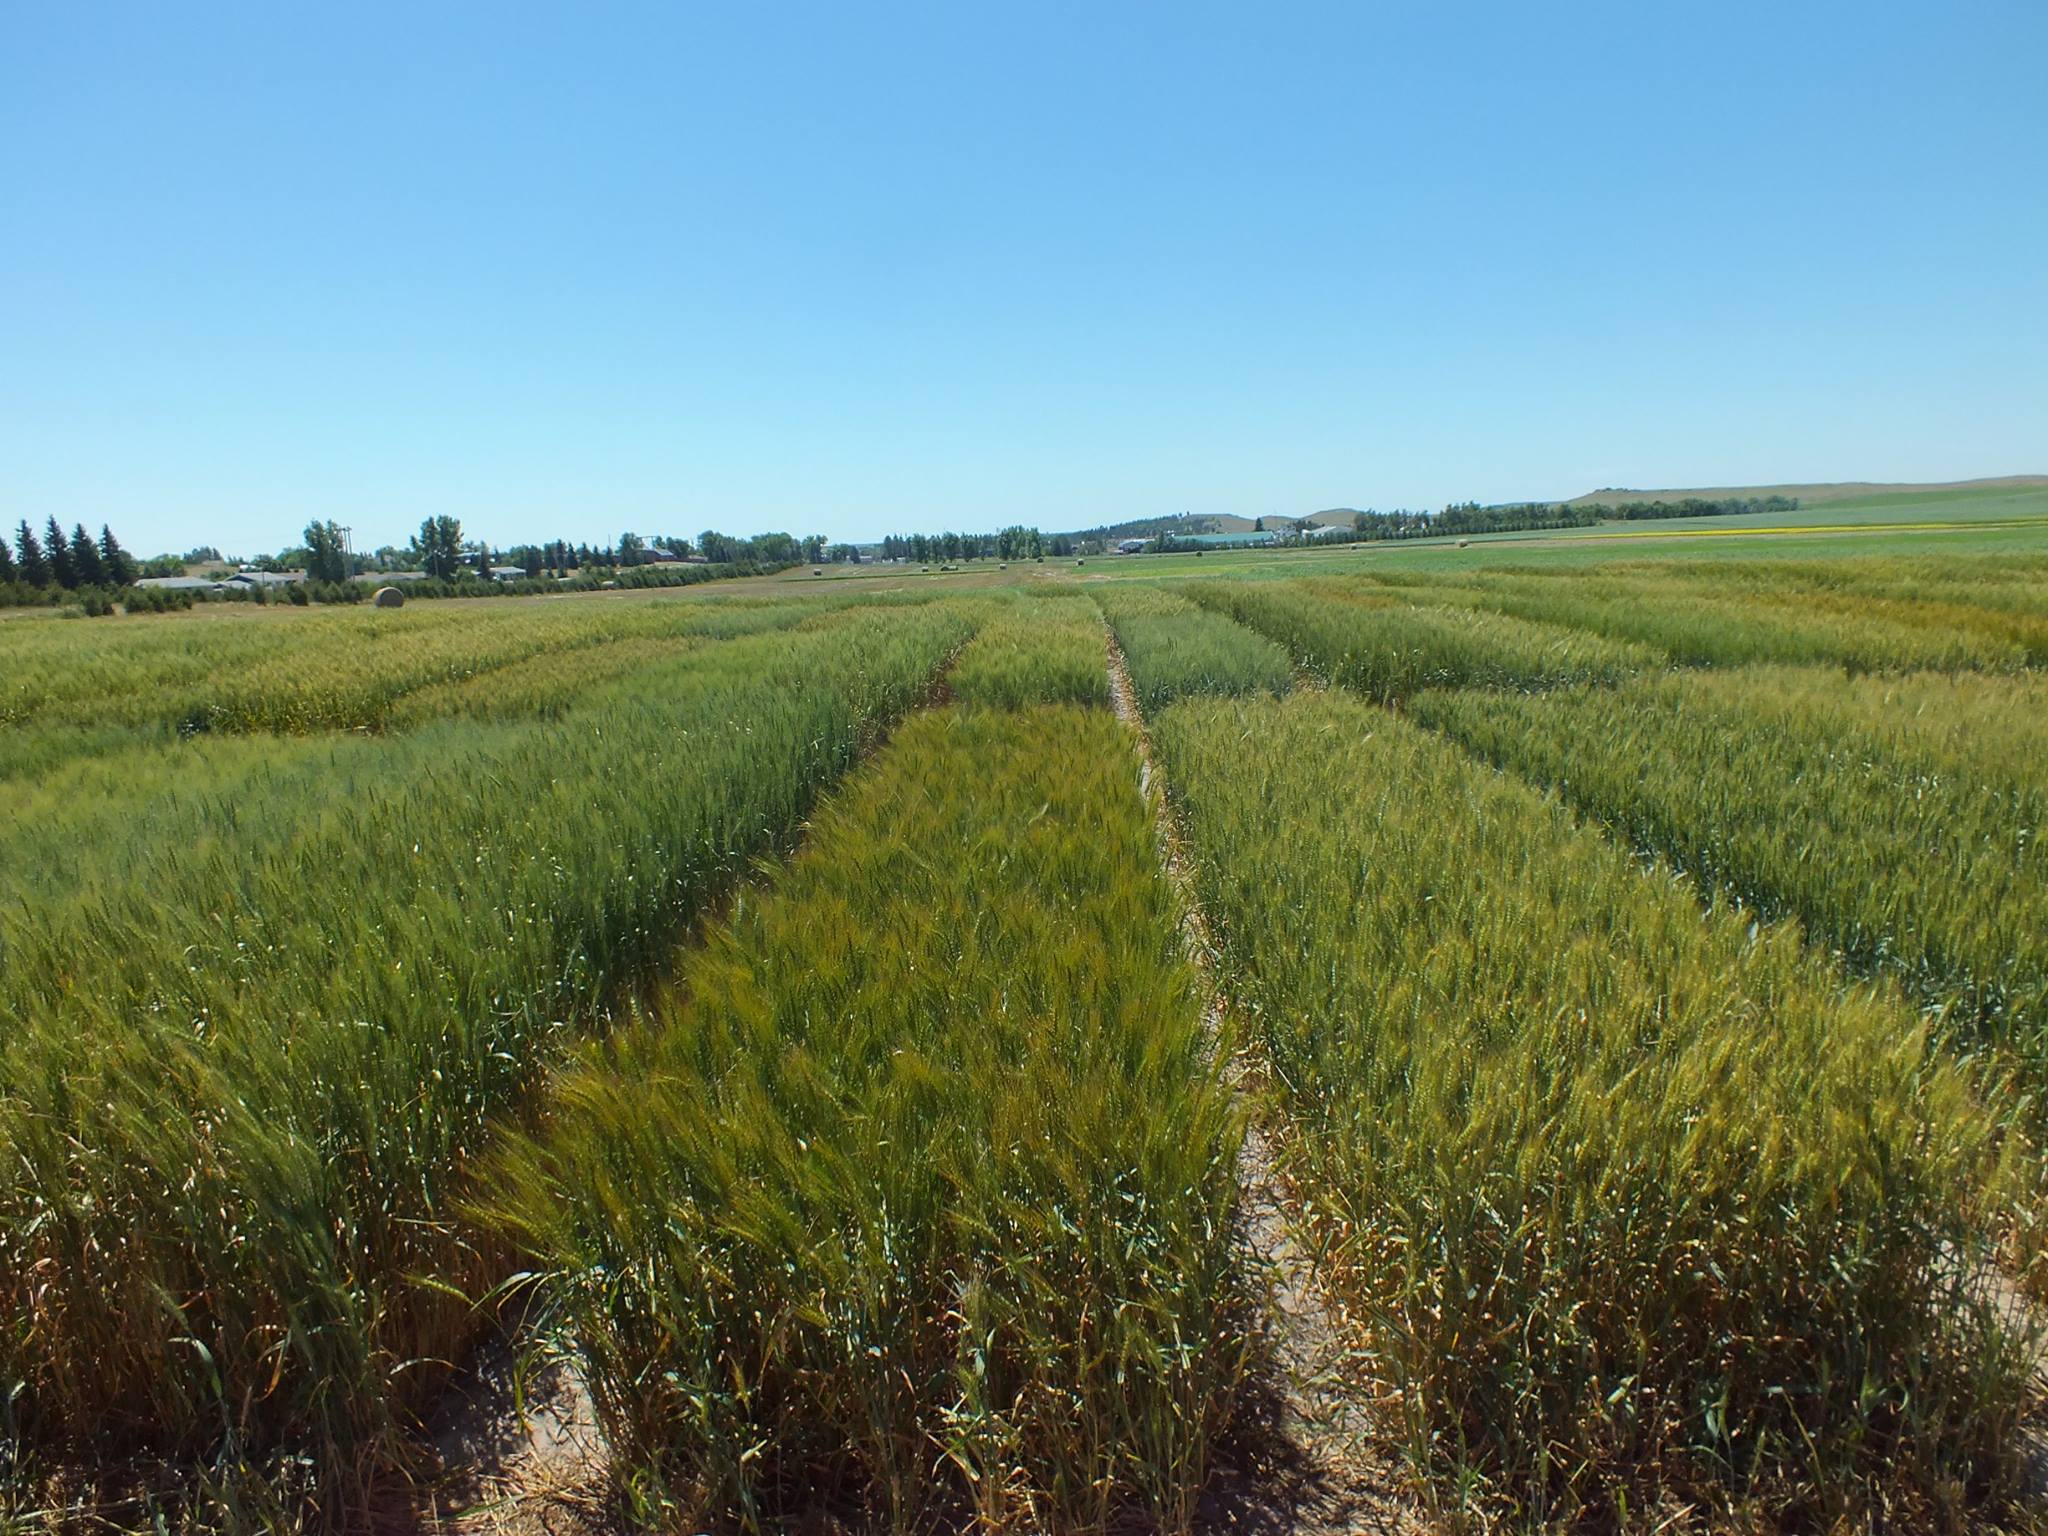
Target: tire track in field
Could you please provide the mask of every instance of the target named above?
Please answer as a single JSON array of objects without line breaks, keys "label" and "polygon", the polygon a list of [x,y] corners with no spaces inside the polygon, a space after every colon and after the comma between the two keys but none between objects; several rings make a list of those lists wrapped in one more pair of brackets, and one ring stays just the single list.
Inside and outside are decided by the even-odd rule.
[{"label": "tire track in field", "polygon": [[[1254,1042],[1246,1040],[1228,1065],[1233,1085],[1251,1110],[1239,1162],[1239,1241],[1255,1295],[1265,1296],[1263,1365],[1247,1392],[1247,1427],[1234,1444],[1232,1460],[1214,1475],[1197,1511],[1196,1528],[1205,1536],[1331,1536],[1352,1532],[1413,1533],[1428,1526],[1397,1455],[1346,1385],[1351,1361],[1343,1320],[1320,1291],[1313,1256],[1294,1236],[1275,1138],[1257,1114],[1263,1060]],[[1183,938],[1207,993],[1205,1024],[1211,1041],[1222,1041],[1229,1006],[1216,973],[1216,945],[1195,888],[1191,858],[1114,632],[1105,624],[1112,706],[1136,736],[1140,757],[1140,793],[1154,802],[1161,866],[1182,912]]]}]

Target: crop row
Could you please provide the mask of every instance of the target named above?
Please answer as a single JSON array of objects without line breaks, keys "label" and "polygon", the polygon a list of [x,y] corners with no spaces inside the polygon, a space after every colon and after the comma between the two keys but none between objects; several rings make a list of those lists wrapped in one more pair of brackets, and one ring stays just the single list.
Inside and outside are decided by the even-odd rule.
[{"label": "crop row", "polygon": [[28,745],[15,741],[20,726],[85,730],[169,726],[182,729],[300,731],[381,727],[398,700],[414,690],[464,682],[523,661],[628,640],[731,637],[795,624],[825,606],[820,600],[767,602],[663,597],[553,604],[415,605],[396,611],[366,609],[282,610],[231,609],[109,628],[47,618],[12,622],[0,700],[0,772]]},{"label": "crop row", "polygon": [[1353,583],[1199,582],[1181,588],[1189,597],[1284,645],[1294,658],[1324,678],[1389,702],[1426,687],[1478,684],[1544,688],[1582,680],[1611,681],[1662,663],[1657,653],[1637,645],[1474,608],[1416,603]]},{"label": "crop row", "polygon": [[475,1323],[466,1300],[501,1264],[455,1208],[497,1123],[631,979],[670,954],[679,925],[793,829],[878,730],[917,700],[971,628],[961,612],[935,606],[850,613],[817,628],[702,647],[607,684],[553,721],[446,721],[375,741],[287,744],[274,772],[234,744],[170,743],[125,765],[151,777],[162,812],[111,825],[90,808],[48,807],[56,847],[67,815],[114,839],[60,896],[21,894],[10,863],[0,914],[0,1224],[0,1394],[12,1438],[45,1454],[114,1458],[139,1445],[234,1463],[288,1447],[329,1477],[343,1476],[428,1393]]},{"label": "crop row", "polygon": [[1293,685],[1292,663],[1282,646],[1220,615],[1198,607],[1177,593],[1157,587],[1120,583],[1097,586],[1092,594],[1110,622],[1130,673],[1140,707],[1149,713],[1184,695],[1203,693],[1236,694],[1259,692],[1283,694]]},{"label": "crop row", "polygon": [[963,703],[1012,708],[1031,703],[1063,701],[1107,707],[1109,697],[1104,630],[1100,614],[1084,596],[1059,595],[1047,597],[1013,597],[1004,602],[984,623],[950,674],[951,693]]},{"label": "crop row", "polygon": [[1847,564],[1614,564],[1596,572],[1375,570],[1347,582],[1322,584],[1362,592],[1400,593],[1422,604],[1473,607],[1647,647],[1671,663],[1688,666],[1723,666],[1761,663],[1830,664],[1856,673],[1932,669],[2010,670],[2048,659],[2048,614],[2039,606],[2037,584],[1999,582],[1993,572],[1971,564],[1942,577],[1938,565],[1916,577],[1909,570]]},{"label": "crop row", "polygon": [[2042,721],[2048,720],[2048,692],[2039,679],[1977,676],[1845,679],[1807,669],[1754,669],[1642,679],[1615,690],[1568,690],[1540,697],[1468,692],[1420,695],[1412,710],[1488,760],[1557,790],[1572,804],[1767,913],[1796,915],[1816,938],[1861,965],[1891,969],[1929,1003],[1955,1005],[1968,1032],[1981,1028],[2028,1059],[2037,1084],[2048,1081],[2048,868],[2036,836],[2048,804]]},{"label": "crop row", "polygon": [[[1872,1478],[1930,1494],[1997,1469],[2022,1399],[2024,1371],[2006,1326],[1968,1280],[2004,1182],[1991,1121],[1895,990],[1848,983],[1792,929],[1761,924],[1733,905],[1702,909],[1691,885],[1576,823],[1569,812],[1421,728],[1338,693],[1185,702],[1164,711],[1153,731],[1186,822],[1233,998],[1259,1031],[1287,1125],[1289,1175],[1328,1245],[1330,1268],[1403,1415],[1414,1460],[1462,1496],[1532,1523],[1581,1517],[1614,1524],[1668,1496],[1761,1506],[1767,1518],[1829,1523]],[[1302,781],[1347,786],[1343,797],[1300,793]]]},{"label": "crop row", "polygon": [[1239,1122],[1205,1044],[1125,727],[1104,711],[1063,705],[921,714],[815,818],[804,850],[761,898],[748,900],[653,1000],[644,1026],[588,1053],[544,1124],[497,1159],[491,1207],[547,1269],[550,1296],[575,1337],[618,1470],[641,1519],[668,1527],[782,1529],[840,1519],[864,1529],[1107,1529],[1135,1514],[1149,1527],[1185,1528],[1245,1366],[1244,1316],[1230,1248]]}]

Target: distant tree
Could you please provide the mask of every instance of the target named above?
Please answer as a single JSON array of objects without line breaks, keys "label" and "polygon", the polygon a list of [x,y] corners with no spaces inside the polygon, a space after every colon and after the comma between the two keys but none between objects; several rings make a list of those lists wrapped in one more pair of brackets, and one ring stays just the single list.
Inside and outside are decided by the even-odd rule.
[{"label": "distant tree", "polygon": [[714,563],[727,563],[737,558],[737,541],[726,535],[708,529],[699,535],[697,544],[706,559]]},{"label": "distant tree", "polygon": [[424,519],[419,533],[412,542],[411,554],[419,561],[421,570],[431,578],[444,581],[452,580],[463,562],[461,525],[458,519],[444,514]]},{"label": "distant tree", "polygon": [[138,563],[118,542],[107,525],[103,524],[99,541],[99,551],[102,563],[104,579],[110,584],[124,587],[134,585],[140,574]]},{"label": "distant tree", "polygon": [[203,564],[223,564],[223,557],[218,548],[211,546],[199,546],[187,552],[182,556],[184,565]]},{"label": "distant tree", "polygon": [[19,525],[16,536],[17,564],[21,580],[30,585],[42,588],[50,587],[55,580],[55,571],[41,544],[27,522],[23,520]]},{"label": "distant tree", "polygon": [[0,584],[11,583],[17,579],[18,572],[13,553],[4,539],[0,539]]},{"label": "distant tree", "polygon": [[139,575],[149,577],[175,577],[185,574],[187,562],[183,556],[166,553],[150,557],[140,563]]},{"label": "distant tree", "polygon": [[106,579],[96,542],[86,531],[82,523],[75,526],[70,538],[71,561],[77,584],[82,587],[95,587],[105,585]]},{"label": "distant tree", "polygon": [[486,541],[479,541],[475,548],[473,567],[478,576],[486,580],[491,579],[493,559],[490,547]]},{"label": "distant tree", "polygon": [[620,536],[617,548],[617,563],[621,566],[634,566],[644,563],[646,556],[645,542],[637,534],[627,531]]},{"label": "distant tree", "polygon": [[306,547],[306,572],[309,580],[330,583],[346,581],[351,574],[343,536],[339,525],[331,520],[311,522],[304,531]]},{"label": "distant tree", "polygon": [[72,561],[68,538],[52,515],[47,521],[43,539],[43,545],[56,584],[67,589],[75,589],[78,584],[76,569]]}]

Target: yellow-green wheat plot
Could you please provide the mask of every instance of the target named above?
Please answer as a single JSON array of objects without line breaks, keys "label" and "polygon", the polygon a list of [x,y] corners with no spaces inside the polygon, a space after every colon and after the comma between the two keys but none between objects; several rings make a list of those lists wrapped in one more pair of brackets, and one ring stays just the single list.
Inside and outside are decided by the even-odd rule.
[{"label": "yellow-green wheat plot", "polygon": [[[1891,562],[1793,563],[1619,563],[1594,571],[1491,570],[1462,572],[1378,570],[1361,579],[1317,584],[1327,593],[1403,594],[1422,606],[1469,608],[1608,639],[1687,667],[1775,663],[1833,664],[1853,672],[1941,669],[2009,670],[2048,656],[2048,620],[2021,585],[1972,559],[1902,566]],[[1476,676],[1436,678],[1439,686],[1473,681],[1521,683],[1525,679]]]},{"label": "yellow-green wheat plot", "polygon": [[[433,1463],[426,1426],[492,1326],[577,1351],[610,1438],[601,1491],[625,1514],[679,1529],[1183,1530],[1219,1465],[1256,1484],[1277,1462],[1258,1367],[1262,1268],[1237,1244],[1240,1113],[1263,1119],[1347,1342],[1349,1407],[1404,1439],[1425,1494],[1456,1521],[1631,1529],[1955,1524],[2010,1515],[2027,1320],[1996,1264],[2048,1294],[2039,1094],[2048,1082],[2048,916],[2038,852],[2048,756],[2048,560],[1951,557],[1502,564],[1481,549],[1239,557],[1236,580],[1173,580],[1227,562],[1088,562],[1087,569],[847,582],[346,610],[241,608],[105,622],[30,615],[0,628],[0,1519],[210,1531],[363,1527]],[[1205,1040],[1132,730],[1105,707],[1112,632],[1160,749],[1233,1008],[1221,1043]],[[1235,1102],[1212,1055],[1240,1044],[1254,1072]]]},{"label": "yellow-green wheat plot", "polygon": [[1105,635],[1100,614],[1085,597],[1074,595],[1012,598],[993,612],[950,673],[952,694],[963,703],[1000,707],[1060,701],[1107,706],[1109,699]]},{"label": "yellow-green wheat plot", "polygon": [[[110,1462],[145,1448],[207,1466],[311,1470],[310,1507],[346,1508],[348,1478],[386,1454],[478,1324],[468,1302],[509,1266],[457,1213],[456,1203],[493,1130],[629,980],[670,954],[683,921],[797,826],[816,796],[888,722],[916,702],[972,627],[958,612],[937,607],[865,610],[799,633],[706,643],[609,682],[551,720],[440,721],[394,737],[308,740],[267,761],[243,742],[161,739],[125,755],[125,815],[110,819],[89,801],[47,805],[42,825],[11,829],[0,914],[0,1242],[0,1374],[10,1436],[43,1458]],[[14,857],[56,859],[66,847],[78,867],[45,884]]]},{"label": "yellow-green wheat plot", "polygon": [[[1967,1255],[1981,1253],[1993,1137],[1989,1120],[1892,991],[1846,984],[1790,930],[1760,927],[1741,909],[1702,910],[1690,887],[1574,824],[1567,813],[1394,716],[1332,693],[1277,702],[1186,702],[1165,711],[1154,732],[1187,819],[1232,992],[1257,1022],[1295,1137],[1292,1170],[1403,1410],[1416,1462],[1474,1496],[1526,1517],[1616,1517],[1666,1495],[1748,1493],[1791,1518],[1831,1519],[1860,1479],[1900,1480],[1932,1493],[1994,1462],[2019,1406],[2024,1371],[1995,1317],[1970,1296]],[[1347,787],[1341,798],[1299,793],[1301,782]]]},{"label": "yellow-green wheat plot", "polygon": [[1958,1005],[1963,1023],[2023,1052],[2039,1075],[2048,1059],[2048,865],[2036,835],[2047,806],[2048,693],[2039,678],[1932,675],[1854,679],[1810,669],[1773,668],[1670,676],[1611,690],[1574,689],[1541,697],[1466,692],[1422,695],[1413,711],[1482,755],[1558,791],[1623,834],[1768,912],[1797,914],[1816,937],[1861,964],[1895,971],[1928,1002]]},{"label": "yellow-green wheat plot", "polygon": [[1298,661],[1329,680],[1389,702],[1425,687],[1489,684],[1541,688],[1588,679],[1611,681],[1660,664],[1662,657],[1635,644],[1508,616],[1452,606],[1422,606],[1343,583],[1200,582],[1183,588],[1195,600],[1284,645]]},{"label": "yellow-green wheat plot", "polygon": [[729,1521],[768,1531],[837,1513],[902,1532],[978,1516],[992,1528],[1105,1529],[1124,1516],[1185,1527],[1232,1404],[1246,1349],[1230,1239],[1239,1126],[1201,1033],[1198,1001],[1158,869],[1130,731],[1103,711],[1042,706],[1011,711],[949,710],[918,718],[819,815],[796,863],[693,955],[639,1026],[590,1058],[556,1097],[549,1124],[500,1159],[493,1206],[546,1268],[642,1516],[685,1529]]},{"label": "yellow-green wheat plot", "polygon": [[1292,666],[1286,651],[1278,644],[1169,590],[1133,584],[1104,584],[1092,592],[1110,623],[1126,662],[1140,706],[1149,712],[1186,693],[1286,693],[1292,684]]},{"label": "yellow-green wheat plot", "polygon": [[[382,727],[403,698],[416,691],[481,679],[536,658],[558,667],[577,652],[625,641],[733,636],[792,625],[820,611],[821,602],[646,598],[599,601],[421,603],[394,613],[358,608],[295,611],[236,606],[100,628],[53,618],[12,621],[8,629],[9,663],[0,686],[0,725],[31,724],[50,736],[59,727],[104,740],[109,728],[295,732]],[[0,774],[37,738],[0,739]]]}]

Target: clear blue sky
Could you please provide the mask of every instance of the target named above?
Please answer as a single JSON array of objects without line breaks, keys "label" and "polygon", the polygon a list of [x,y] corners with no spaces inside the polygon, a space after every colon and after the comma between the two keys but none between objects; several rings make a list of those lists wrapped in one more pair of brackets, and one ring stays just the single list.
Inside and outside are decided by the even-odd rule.
[{"label": "clear blue sky", "polygon": [[1023,521],[1051,528],[1189,509],[1249,514],[1569,495],[1595,487],[2048,472],[2048,8],[2038,0],[1689,5],[1032,5],[186,4],[0,0],[0,517],[111,523],[132,548],[280,548],[314,516],[349,521],[366,548],[445,510],[494,542],[720,528],[853,536]]}]

